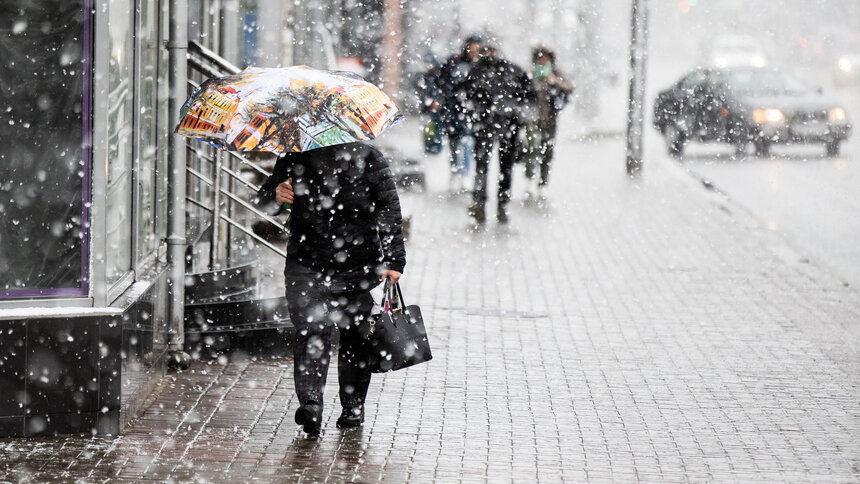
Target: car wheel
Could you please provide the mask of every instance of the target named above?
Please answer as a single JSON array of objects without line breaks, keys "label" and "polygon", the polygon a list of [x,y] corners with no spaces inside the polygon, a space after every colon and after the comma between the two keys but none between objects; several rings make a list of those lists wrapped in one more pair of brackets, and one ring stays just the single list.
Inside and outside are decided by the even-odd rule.
[{"label": "car wheel", "polygon": [[839,156],[840,146],[840,140],[834,140],[826,143],[826,152],[827,156],[832,157]]},{"label": "car wheel", "polygon": [[767,141],[756,141],[755,144],[755,152],[756,156],[763,157],[769,157],[771,153],[771,142]]},{"label": "car wheel", "polygon": [[683,154],[684,147],[686,143],[686,138],[683,132],[674,124],[668,124],[664,131],[664,135],[668,153],[675,158],[680,158]]}]

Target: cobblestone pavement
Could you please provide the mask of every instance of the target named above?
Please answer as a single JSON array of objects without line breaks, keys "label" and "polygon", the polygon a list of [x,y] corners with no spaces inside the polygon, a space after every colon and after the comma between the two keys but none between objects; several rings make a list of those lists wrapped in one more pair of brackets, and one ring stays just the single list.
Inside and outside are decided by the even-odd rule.
[{"label": "cobblestone pavement", "polygon": [[[198,481],[359,482],[752,481],[859,482],[860,478],[860,300],[858,292],[822,270],[735,205],[705,190],[666,161],[650,161],[640,182],[627,181],[623,173],[623,151],[620,141],[561,145],[547,207],[518,203],[506,228],[491,222],[481,231],[468,230],[464,197],[443,195],[441,174],[431,180],[429,193],[403,197],[413,221],[404,291],[408,302],[422,305],[436,359],[428,364],[373,379],[364,429],[341,432],[334,425],[338,408],[334,373],[329,380],[324,433],[319,439],[303,437],[293,422],[292,367],[287,358],[194,365],[190,371],[169,376],[150,408],[119,437],[67,437],[0,441],[0,481]],[[444,160],[430,160],[428,170],[442,173]]]}]

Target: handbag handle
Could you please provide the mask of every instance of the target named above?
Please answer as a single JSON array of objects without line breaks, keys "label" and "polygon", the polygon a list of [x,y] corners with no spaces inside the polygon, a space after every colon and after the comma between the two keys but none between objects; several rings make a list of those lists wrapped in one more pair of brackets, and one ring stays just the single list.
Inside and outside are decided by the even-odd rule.
[{"label": "handbag handle", "polygon": [[399,309],[405,309],[406,307],[405,301],[403,296],[402,291],[398,282],[393,285],[393,291],[395,292],[399,302]]},{"label": "handbag handle", "polygon": [[384,283],[382,300],[380,301],[380,305],[382,308],[383,313],[388,312],[392,309],[393,296],[392,289],[390,282],[388,278],[386,278]]},{"label": "handbag handle", "polygon": [[[386,277],[383,289],[383,297],[380,305],[382,306],[383,312],[398,312],[406,307],[405,303],[399,283],[391,284],[389,279]],[[395,307],[394,303],[395,301],[395,297],[399,305]]]}]

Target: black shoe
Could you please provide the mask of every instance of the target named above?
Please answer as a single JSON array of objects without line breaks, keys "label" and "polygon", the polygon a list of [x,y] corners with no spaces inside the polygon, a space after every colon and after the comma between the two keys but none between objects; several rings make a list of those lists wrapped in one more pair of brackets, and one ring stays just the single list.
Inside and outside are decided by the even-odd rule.
[{"label": "black shoe", "polygon": [[295,418],[295,422],[300,425],[303,425],[303,431],[310,435],[319,435],[321,430],[321,425],[323,408],[322,405],[315,403],[309,403],[302,406],[296,411]]},{"label": "black shoe", "polygon": [[355,407],[344,407],[341,415],[337,420],[336,424],[338,428],[343,429],[359,427],[364,421],[364,405]]},{"label": "black shoe", "polygon": [[485,212],[484,207],[474,204],[469,207],[469,215],[472,216],[477,224],[483,224],[486,220],[486,216]]}]

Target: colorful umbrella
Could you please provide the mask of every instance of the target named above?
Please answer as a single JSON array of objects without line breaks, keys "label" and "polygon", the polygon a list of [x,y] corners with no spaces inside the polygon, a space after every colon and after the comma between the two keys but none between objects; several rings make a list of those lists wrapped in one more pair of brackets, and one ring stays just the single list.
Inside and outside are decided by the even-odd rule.
[{"label": "colorful umbrella", "polygon": [[192,94],[181,109],[181,120],[175,133],[208,142],[228,150],[241,151],[265,151],[279,153],[306,151],[321,147],[373,139],[402,119],[402,115],[389,97],[375,86],[348,72],[322,71],[303,66],[286,68],[248,68],[237,74],[207,80]]}]

